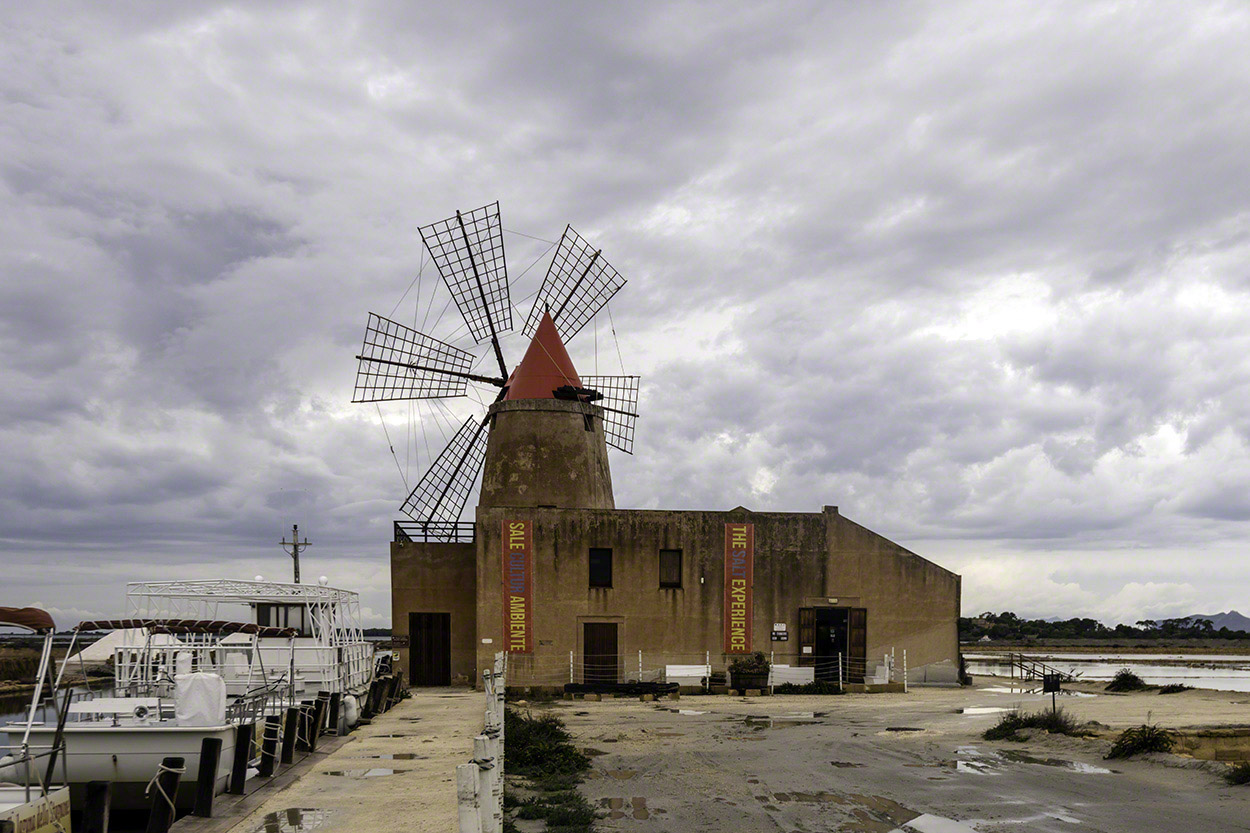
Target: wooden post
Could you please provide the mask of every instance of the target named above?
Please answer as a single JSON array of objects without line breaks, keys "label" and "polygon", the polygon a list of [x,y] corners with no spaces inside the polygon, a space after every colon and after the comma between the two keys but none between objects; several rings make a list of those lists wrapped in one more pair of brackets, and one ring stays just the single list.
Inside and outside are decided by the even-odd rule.
[{"label": "wooden post", "polygon": [[276,767],[281,717],[276,715],[265,717],[259,773],[260,777],[271,777]]},{"label": "wooden post", "polygon": [[474,764],[470,763],[457,766],[456,771],[456,784],[457,788],[459,833],[482,833],[477,790],[478,786],[478,767]]},{"label": "wooden post", "polygon": [[297,751],[306,752],[310,751],[310,744],[311,716],[310,712],[311,702],[306,700],[298,707],[299,711],[299,717],[297,722],[298,730],[296,742],[296,747]]},{"label": "wooden post", "polygon": [[251,744],[255,725],[247,723],[237,726],[233,763],[229,783],[229,793],[236,795],[243,795],[245,790],[246,773],[251,756]]},{"label": "wooden post", "polygon": [[176,813],[176,796],[181,777],[185,767],[185,759],[181,757],[164,757],[150,793],[151,805],[146,829],[147,833],[167,833],[174,820]]},{"label": "wooden post", "polygon": [[195,803],[192,814],[200,817],[211,818],[217,771],[223,746],[221,737],[204,737],[201,743],[199,765],[197,774]]},{"label": "wooden post", "polygon": [[319,737],[322,732],[325,717],[326,701],[319,698],[312,708],[311,726],[311,730],[309,738],[310,746],[310,752],[315,752],[319,741]]},{"label": "wooden post", "polygon": [[285,727],[282,734],[281,753],[281,764],[288,765],[293,763],[295,746],[299,726],[300,712],[299,707],[291,706],[286,711]]},{"label": "wooden post", "polygon": [[107,833],[109,817],[111,806],[111,782],[105,781],[92,781],[87,783],[82,819],[84,833]]}]

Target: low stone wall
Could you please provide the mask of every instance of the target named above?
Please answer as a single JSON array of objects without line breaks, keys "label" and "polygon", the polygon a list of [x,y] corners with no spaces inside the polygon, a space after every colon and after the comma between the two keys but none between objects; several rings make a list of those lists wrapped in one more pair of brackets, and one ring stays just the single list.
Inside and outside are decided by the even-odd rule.
[{"label": "low stone wall", "polygon": [[1235,726],[1231,727],[1195,727],[1176,730],[1172,732],[1178,742],[1174,751],[1197,759],[1224,762],[1250,761],[1250,726]]}]

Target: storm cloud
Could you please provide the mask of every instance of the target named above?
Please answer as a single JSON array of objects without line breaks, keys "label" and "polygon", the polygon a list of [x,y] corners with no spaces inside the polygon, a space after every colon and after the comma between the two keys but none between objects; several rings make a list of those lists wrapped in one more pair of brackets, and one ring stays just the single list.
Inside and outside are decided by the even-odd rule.
[{"label": "storm cloud", "polygon": [[[0,527],[9,604],[42,603],[73,616],[119,613],[125,580],[288,573],[277,541],[294,521],[315,541],[304,570],[362,590],[372,625],[388,621],[387,540],[406,490],[477,401],[418,407],[350,405],[354,362],[367,311],[390,314],[472,347],[422,251],[417,226],[500,199],[517,307],[541,282],[549,243],[571,222],[630,282],[569,348],[581,372],[643,374],[635,456],[612,456],[618,506],[812,511],[825,504],[964,575],[964,608],[1131,620],[1250,605],[1241,549],[1250,519],[1250,97],[1250,10],[1238,3],[548,4],[126,3],[9,4],[0,14]],[[515,334],[504,345],[512,362],[525,346]]]}]

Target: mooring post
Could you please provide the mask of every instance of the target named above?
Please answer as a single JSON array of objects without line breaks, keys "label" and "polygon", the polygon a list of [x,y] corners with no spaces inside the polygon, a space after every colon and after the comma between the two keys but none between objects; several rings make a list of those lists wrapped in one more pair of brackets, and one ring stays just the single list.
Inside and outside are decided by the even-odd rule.
[{"label": "mooring post", "polygon": [[229,786],[229,793],[236,795],[244,795],[247,770],[251,755],[251,744],[255,725],[248,723],[244,723],[237,726],[234,754]]},{"label": "mooring post", "polygon": [[201,743],[199,764],[197,773],[195,802],[192,814],[200,817],[211,818],[217,771],[223,746],[222,738],[216,737],[204,737]]},{"label": "mooring post", "polygon": [[306,752],[310,751],[311,713],[311,701],[305,699],[299,707],[299,718],[297,723],[299,730],[297,734],[296,747],[297,751]]},{"label": "mooring post", "polygon": [[339,692],[335,692],[330,695],[329,702],[329,718],[328,722],[332,733],[337,736],[342,734],[346,734],[345,726],[341,724],[341,716],[342,712],[341,707],[342,694]]},{"label": "mooring post", "polygon": [[86,784],[85,800],[82,817],[84,833],[107,833],[109,816],[111,805],[111,782],[105,781],[91,781]]},{"label": "mooring post", "polygon": [[181,776],[185,770],[185,758],[172,756],[163,758],[156,776],[150,789],[151,805],[146,829],[147,833],[167,833],[176,815],[176,798]]},{"label": "mooring post", "polygon": [[282,734],[281,751],[281,764],[288,765],[293,763],[295,747],[298,734],[300,715],[300,707],[292,706],[286,710],[286,717],[284,730]]},{"label": "mooring post", "polygon": [[315,752],[319,742],[319,738],[323,730],[327,701],[319,698],[313,707],[312,723],[313,727],[310,736],[311,751]]},{"label": "mooring post", "polygon": [[259,776],[267,778],[273,775],[276,764],[280,731],[280,715],[266,716],[263,733],[261,755],[259,770]]}]

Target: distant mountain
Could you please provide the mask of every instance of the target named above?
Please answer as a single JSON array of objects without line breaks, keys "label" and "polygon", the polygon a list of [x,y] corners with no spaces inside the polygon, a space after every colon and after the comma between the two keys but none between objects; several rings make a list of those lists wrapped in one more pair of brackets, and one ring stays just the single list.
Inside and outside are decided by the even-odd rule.
[{"label": "distant mountain", "polygon": [[1243,615],[1236,611],[1230,610],[1229,612],[1206,615],[1192,615],[1186,618],[1191,620],[1206,619],[1211,621],[1215,630],[1225,627],[1232,631],[1250,631],[1250,618]]}]

